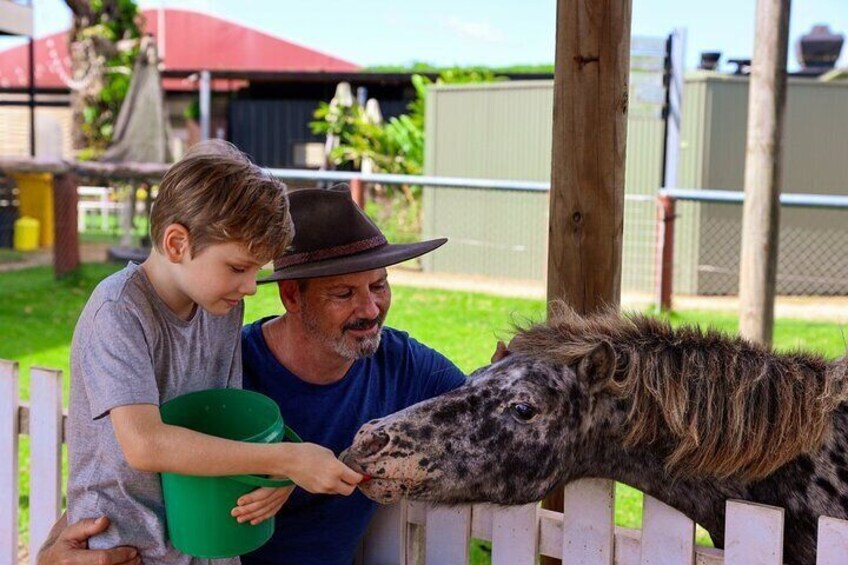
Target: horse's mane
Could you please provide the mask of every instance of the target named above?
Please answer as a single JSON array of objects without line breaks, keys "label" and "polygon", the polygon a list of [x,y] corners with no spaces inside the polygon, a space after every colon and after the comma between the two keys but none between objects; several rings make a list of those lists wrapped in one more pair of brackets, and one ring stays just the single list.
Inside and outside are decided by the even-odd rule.
[{"label": "horse's mane", "polygon": [[527,354],[555,363],[574,365],[605,341],[615,353],[615,372],[592,389],[630,400],[625,446],[651,445],[660,440],[671,445],[665,464],[672,473],[749,480],[763,478],[799,455],[817,450],[831,432],[833,411],[848,398],[848,363],[844,359],[830,364],[818,355],[795,353],[781,354],[739,338],[729,337],[712,329],[705,331],[693,326],[674,329],[666,322],[639,315],[622,316],[612,311],[583,318],[563,304],[556,304],[549,322],[520,330],[510,344],[510,351]]}]

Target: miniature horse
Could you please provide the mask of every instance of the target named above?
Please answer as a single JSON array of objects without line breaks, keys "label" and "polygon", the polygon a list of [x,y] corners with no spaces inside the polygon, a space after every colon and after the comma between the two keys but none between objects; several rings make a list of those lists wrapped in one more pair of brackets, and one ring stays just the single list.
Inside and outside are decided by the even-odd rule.
[{"label": "miniature horse", "polygon": [[461,388],[363,426],[342,460],[373,478],[361,486],[366,495],[380,502],[393,502],[402,496],[446,504],[489,502],[508,505],[536,502],[559,484],[589,476],[625,482],[679,510],[707,529],[717,547],[723,547],[725,502],[732,497],[786,508],[784,560],[791,565],[815,563],[817,518],[821,515],[848,518],[848,360],[827,362],[819,356],[800,353],[780,354],[738,338],[690,327],[676,330],[656,319],[607,313],[584,318],[562,306],[550,322],[520,330],[510,343],[510,356],[473,374]]}]

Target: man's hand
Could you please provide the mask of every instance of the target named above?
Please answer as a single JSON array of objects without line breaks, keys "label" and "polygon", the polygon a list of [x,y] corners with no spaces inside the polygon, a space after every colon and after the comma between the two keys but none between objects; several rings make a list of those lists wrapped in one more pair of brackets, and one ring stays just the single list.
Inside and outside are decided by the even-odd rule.
[{"label": "man's hand", "polygon": [[499,340],[496,345],[496,349],[491,358],[491,363],[493,364],[499,361],[508,356],[510,352],[508,348],[504,342]]},{"label": "man's hand", "polygon": [[294,486],[278,488],[259,488],[239,498],[237,502],[238,506],[231,511],[231,515],[237,518],[238,523],[248,522],[252,525],[256,525],[274,516],[286,502],[294,489]]},{"label": "man's hand", "polygon": [[106,530],[109,525],[109,519],[105,517],[82,520],[72,525],[67,526],[67,519],[64,514],[53,527],[45,543],[38,554],[36,565],[139,565],[141,560],[136,549],[124,546],[106,550],[88,550],[88,539],[93,536]]}]

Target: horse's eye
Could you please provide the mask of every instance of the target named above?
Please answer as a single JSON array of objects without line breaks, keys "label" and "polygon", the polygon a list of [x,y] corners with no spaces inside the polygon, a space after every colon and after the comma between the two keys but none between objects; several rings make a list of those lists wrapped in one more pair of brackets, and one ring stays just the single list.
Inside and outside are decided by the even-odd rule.
[{"label": "horse's eye", "polygon": [[531,405],[526,403],[517,403],[510,406],[510,409],[518,420],[526,422],[530,420],[535,416],[537,412],[535,408]]}]

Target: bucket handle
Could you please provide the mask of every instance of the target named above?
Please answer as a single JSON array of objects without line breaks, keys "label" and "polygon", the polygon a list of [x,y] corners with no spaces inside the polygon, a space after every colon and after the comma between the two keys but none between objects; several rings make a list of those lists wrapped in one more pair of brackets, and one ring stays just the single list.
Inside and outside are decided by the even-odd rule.
[{"label": "bucket handle", "polygon": [[[244,475],[229,476],[228,478],[240,483],[258,487],[262,487],[279,488],[294,485],[294,482],[290,479],[276,479],[264,477],[257,475],[242,474]],[[303,444],[303,440],[289,427],[284,425],[284,437],[290,441]]]}]

